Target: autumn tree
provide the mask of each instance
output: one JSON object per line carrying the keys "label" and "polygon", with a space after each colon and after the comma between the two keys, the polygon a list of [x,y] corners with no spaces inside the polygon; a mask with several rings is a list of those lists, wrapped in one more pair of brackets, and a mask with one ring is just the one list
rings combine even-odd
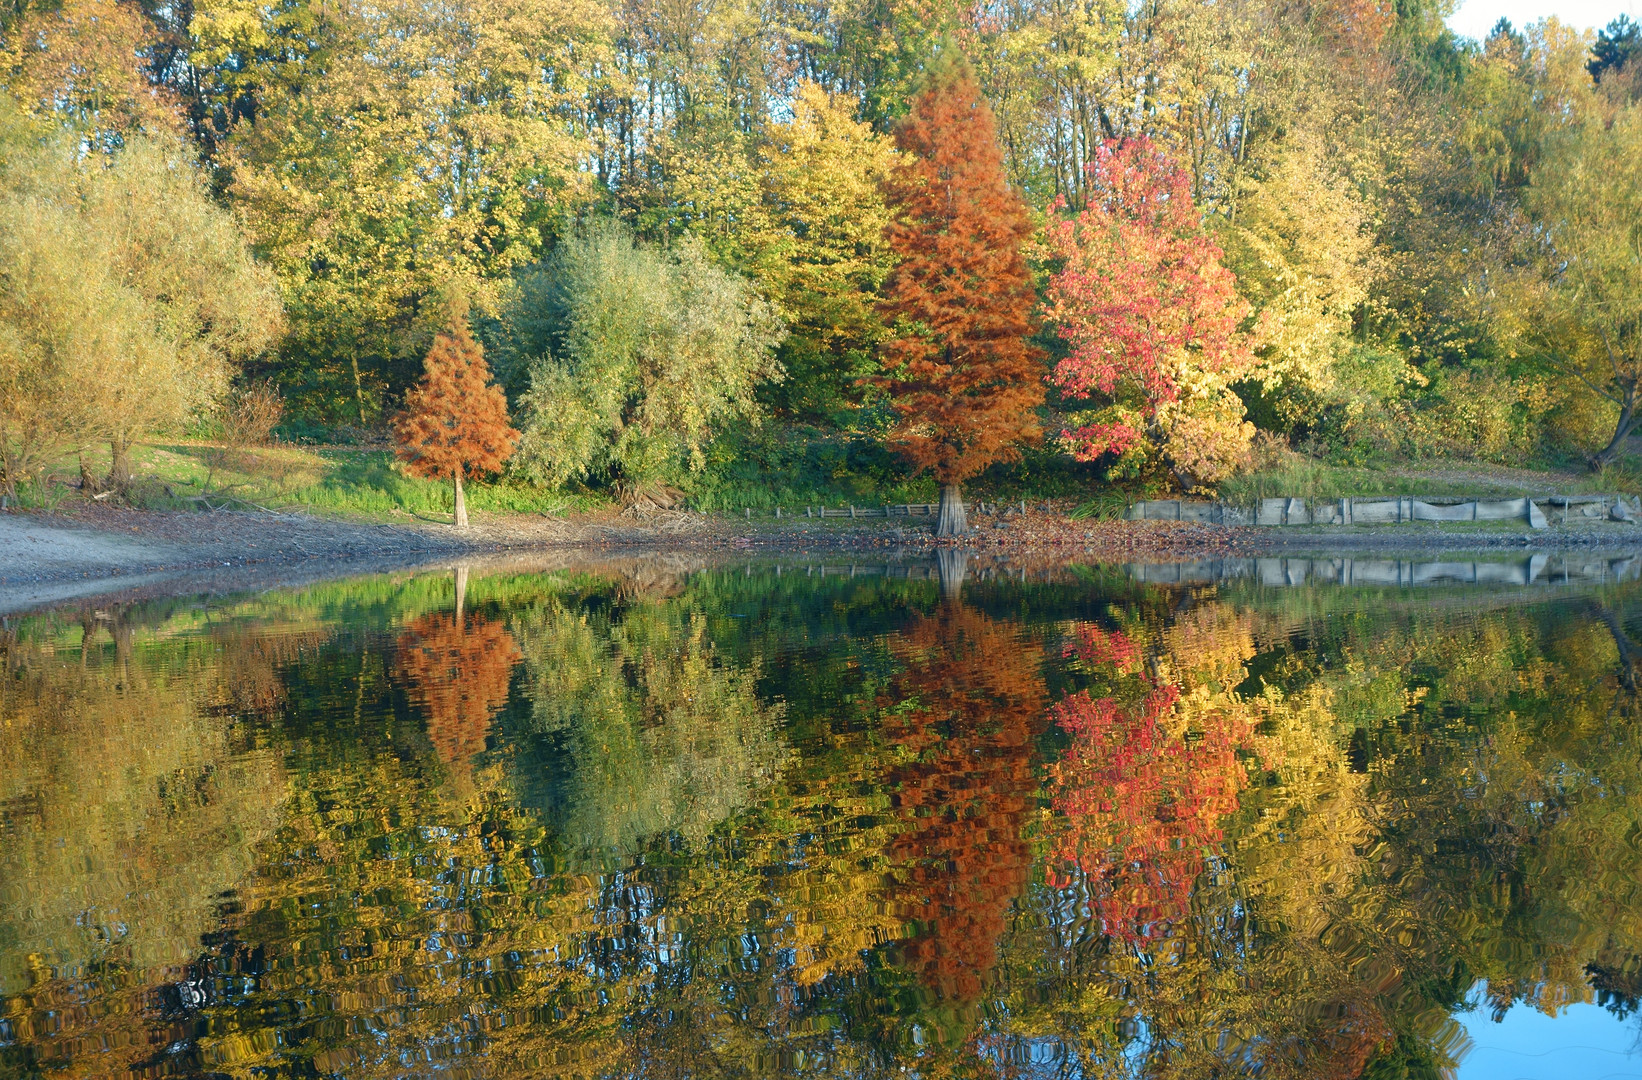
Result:
{"label": "autumn tree", "polygon": [[1183,688],[1146,673],[1140,646],[1124,633],[1083,623],[1066,650],[1082,667],[1132,684],[1128,700],[1078,691],[1056,705],[1051,714],[1069,739],[1068,749],[1052,769],[1051,798],[1064,823],[1051,854],[1051,880],[1062,883],[1077,877],[1086,885],[1105,934],[1133,943],[1161,936],[1186,915],[1190,894],[1210,850],[1221,840],[1220,821],[1238,808],[1237,796],[1248,780],[1237,753],[1249,736],[1249,724],[1230,709],[1212,713],[1200,729],[1188,733],[1176,712]]}
{"label": "autumn tree", "polygon": [[887,282],[883,313],[892,323],[892,336],[880,347],[884,373],[878,381],[888,392],[898,419],[888,441],[919,471],[930,471],[941,488],[937,536],[967,533],[960,485],[990,464],[1019,457],[1018,445],[1041,436],[1036,411],[1044,397],[1040,354],[1028,343],[1036,297],[1022,248],[1032,229],[1024,203],[1007,184],[992,115],[966,62],[948,59],[937,66],[895,136],[904,158],[886,186],[893,217],[887,232],[891,249],[900,261]]}
{"label": "autumn tree", "polygon": [[1540,355],[1566,380],[1576,382],[1607,403],[1616,415],[1611,439],[1589,459],[1592,469],[1601,469],[1618,458],[1638,421],[1642,399],[1642,104],[1622,109],[1610,124],[1592,122],[1560,139],[1534,174],[1526,200],[1551,246],[1543,277],[1529,287],[1526,301],[1517,299],[1517,306],[1530,314],[1521,326],[1526,346]]}
{"label": "autumn tree", "polygon": [[140,133],[182,135],[181,105],[174,93],[153,81],[143,60],[153,44],[153,29],[139,4],[124,0],[68,0],[63,4],[33,9],[8,33],[0,50],[0,80],[33,113],[67,122],[82,134],[91,147],[104,150],[116,148],[130,135]]}
{"label": "autumn tree", "polygon": [[410,699],[424,710],[430,739],[442,762],[460,771],[476,753],[483,751],[492,716],[507,702],[513,669],[522,655],[505,625],[482,614],[467,615],[459,606],[455,613],[429,613],[412,622],[398,640],[394,668],[406,685]]}
{"label": "autumn tree", "polygon": [[451,328],[437,336],[426,358],[423,379],[407,394],[405,410],[395,421],[399,457],[413,474],[432,479],[450,476],[454,481],[454,524],[461,529],[468,525],[463,477],[497,472],[514,450],[520,435],[508,423],[507,404],[501,388],[493,384],[482,350],[469,331],[464,311],[454,316]]}
{"label": "autumn tree", "polygon": [[211,200],[191,154],[174,139],[133,134],[108,154],[85,155],[77,132],[70,129],[44,133],[22,124],[0,138],[0,217],[7,223],[0,236],[0,440],[9,485],[62,454],[102,439],[111,446],[111,482],[122,487],[131,480],[130,449],[135,440],[158,429],[180,424],[217,402],[238,366],[260,354],[280,333],[283,315],[271,275],[251,258],[231,216]]}
{"label": "autumn tree", "polygon": [[1092,461],[1110,453],[1131,472],[1162,463],[1190,490],[1228,476],[1244,458],[1253,432],[1230,385],[1254,368],[1253,338],[1241,327],[1251,308],[1237,295],[1235,277],[1221,263],[1221,250],[1203,231],[1191,195],[1189,177],[1160,148],[1146,140],[1108,143],[1090,168],[1088,205],[1076,214],[1053,221],[1047,229],[1046,249],[1064,265],[1051,279],[1046,298],[1048,313],[1071,348],[1052,373],[1053,382],[1069,400],[1102,399],[1101,407],[1080,426],[1061,435],[1077,458]]}

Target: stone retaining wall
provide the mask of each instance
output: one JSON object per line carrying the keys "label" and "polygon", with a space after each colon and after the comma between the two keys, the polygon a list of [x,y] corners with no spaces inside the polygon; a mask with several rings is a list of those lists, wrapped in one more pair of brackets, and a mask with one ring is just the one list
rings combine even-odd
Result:
{"label": "stone retaining wall", "polygon": [[1252,507],[1188,500],[1150,500],[1131,505],[1124,514],[1127,520],[1171,520],[1259,526],[1392,524],[1421,521],[1521,521],[1538,530],[1557,523],[1597,520],[1633,521],[1642,513],[1636,500],[1614,495],[1583,495],[1579,496],[1539,496],[1512,498],[1391,496],[1347,497],[1336,499],[1267,498]]}
{"label": "stone retaining wall", "polygon": [[1587,583],[1611,583],[1635,580],[1642,575],[1642,559],[1636,556],[1550,555],[1542,554],[1499,560],[1442,558],[1423,560],[1345,557],[1325,558],[1283,557],[1210,559],[1176,563],[1131,564],[1125,569],[1132,578],[1146,583],[1192,585],[1248,580],[1270,587],[1295,587],[1311,584],[1374,586],[1426,586],[1454,584],[1529,586],[1538,584]]}

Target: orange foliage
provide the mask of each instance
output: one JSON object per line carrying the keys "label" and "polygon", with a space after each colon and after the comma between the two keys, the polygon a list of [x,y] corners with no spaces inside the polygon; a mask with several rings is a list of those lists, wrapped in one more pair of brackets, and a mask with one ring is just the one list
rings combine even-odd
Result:
{"label": "orange foliage", "polygon": [[478,616],[468,616],[465,627],[456,615],[435,612],[413,622],[398,641],[394,668],[408,685],[411,700],[425,711],[430,739],[442,761],[448,764],[463,762],[484,749],[491,716],[507,702],[512,671],[522,655],[504,624]]}
{"label": "orange foliage", "polygon": [[426,359],[423,377],[406,396],[405,410],[394,423],[400,456],[411,473],[430,479],[454,477],[456,488],[456,525],[467,525],[462,485],[463,477],[498,471],[517,445],[520,435],[508,422],[506,397],[499,386],[494,385],[480,345],[472,337],[464,318],[458,318],[450,331],[438,334]]}
{"label": "orange foliage", "polygon": [[918,470],[929,469],[942,485],[957,484],[996,461],[1018,458],[1016,444],[1041,437],[1035,409],[1044,399],[1042,357],[1025,339],[1032,331],[1036,296],[1021,247],[1032,232],[1024,202],[1008,187],[992,114],[967,65],[955,65],[934,76],[895,135],[904,159],[885,190],[895,216],[885,235],[900,263],[887,281],[884,314],[895,321],[894,337],[881,347],[886,376],[877,380],[890,392],[899,420],[890,441]]}
{"label": "orange foliage", "polygon": [[889,713],[883,732],[908,760],[891,772],[895,806],[909,828],[890,843],[890,857],[903,868],[897,914],[917,925],[919,934],[900,948],[903,961],[944,997],[966,1000],[979,996],[984,976],[992,969],[1009,904],[1023,890],[1032,858],[1022,835],[1034,782],[1030,741],[1033,724],[1044,712],[1041,654],[985,615],[951,603],[933,616],[920,617],[902,636],[901,656],[907,667],[893,684],[891,702],[902,706]]}

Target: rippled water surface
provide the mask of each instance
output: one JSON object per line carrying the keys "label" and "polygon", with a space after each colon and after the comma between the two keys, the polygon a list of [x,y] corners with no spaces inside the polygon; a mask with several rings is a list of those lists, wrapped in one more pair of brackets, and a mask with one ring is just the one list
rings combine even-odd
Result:
{"label": "rippled water surface", "polygon": [[242,597],[87,605],[5,622],[0,650],[0,1076],[445,1077],[1554,1077],[1535,1047],[1592,1049],[1581,1076],[1642,1074],[1633,1015],[1642,994],[1642,587],[1624,558],[1436,564],[1367,559],[1059,568],[797,562],[709,567],[637,561],[551,568],[514,564],[370,577]]}

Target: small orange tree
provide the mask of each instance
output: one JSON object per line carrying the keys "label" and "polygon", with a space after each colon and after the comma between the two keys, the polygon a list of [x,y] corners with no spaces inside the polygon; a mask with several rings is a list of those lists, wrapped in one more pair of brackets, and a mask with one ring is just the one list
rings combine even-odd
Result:
{"label": "small orange tree", "polygon": [[450,330],[438,334],[426,358],[423,376],[407,395],[405,408],[394,424],[399,456],[413,474],[431,479],[453,476],[456,527],[468,526],[463,483],[466,476],[498,471],[517,445],[519,433],[509,425],[505,395],[493,382],[480,345],[472,338],[465,316],[457,315]]}
{"label": "small orange tree", "polygon": [[967,531],[959,485],[994,462],[1018,458],[1018,445],[1041,437],[1036,410],[1044,398],[1042,357],[1028,342],[1036,296],[1022,249],[1032,230],[1024,202],[1007,184],[992,115],[967,64],[956,59],[936,67],[895,135],[904,160],[885,187],[893,218],[885,234],[899,262],[888,281],[882,311],[892,323],[892,335],[880,352],[886,374],[877,380],[888,392],[898,417],[889,442],[919,470],[930,470],[942,488],[937,535],[959,535]]}

